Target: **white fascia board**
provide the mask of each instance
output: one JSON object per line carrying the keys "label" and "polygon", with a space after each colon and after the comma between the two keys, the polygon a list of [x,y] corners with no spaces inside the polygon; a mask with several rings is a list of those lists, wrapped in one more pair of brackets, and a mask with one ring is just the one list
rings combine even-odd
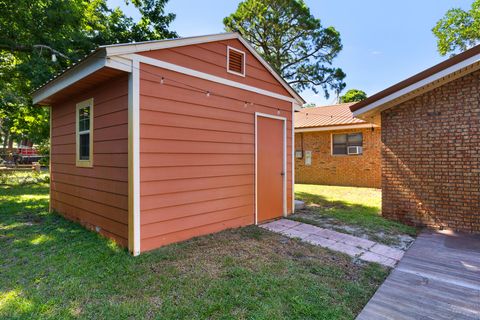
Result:
{"label": "white fascia board", "polygon": [[157,59],[135,54],[123,56],[133,59],[138,60],[139,62],[155,66],[161,68],[184,74],[210,81],[256,93],[274,98],[285,101],[292,102],[297,102],[293,97],[286,96],[273,92],[248,85],[210,74],[191,69]]}
{"label": "white fascia board", "polygon": [[108,56],[117,55],[121,55],[130,54],[147,51],[164,49],[210,42],[234,39],[239,36],[235,33],[222,33],[220,34],[216,34],[203,36],[179,38],[180,39],[162,40],[155,40],[135,43],[127,44],[123,44],[103,46],[102,48],[105,48]]}
{"label": "white fascia board", "polygon": [[425,86],[443,78],[461,70],[462,69],[474,64],[480,62],[480,53],[456,64],[450,67],[440,71],[426,78],[389,95],[370,104],[365,106],[362,108],[353,112],[354,117],[367,113],[372,110],[380,107],[385,104],[421,88]]}
{"label": "white fascia board", "polygon": [[306,132],[310,132],[329,131],[342,130],[357,129],[372,128],[372,127],[376,128],[380,126],[373,124],[368,123],[370,124],[359,124],[351,125],[331,126],[320,127],[308,128],[295,128],[295,133]]}

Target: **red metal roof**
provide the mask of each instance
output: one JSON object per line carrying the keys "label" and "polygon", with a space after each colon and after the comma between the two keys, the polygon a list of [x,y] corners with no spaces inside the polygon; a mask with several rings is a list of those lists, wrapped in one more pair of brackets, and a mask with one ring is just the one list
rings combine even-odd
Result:
{"label": "red metal roof", "polygon": [[335,105],[304,108],[294,114],[294,120],[295,128],[307,128],[342,125],[359,124],[367,123],[365,121],[357,118],[354,118],[350,108],[354,103],[344,103]]}

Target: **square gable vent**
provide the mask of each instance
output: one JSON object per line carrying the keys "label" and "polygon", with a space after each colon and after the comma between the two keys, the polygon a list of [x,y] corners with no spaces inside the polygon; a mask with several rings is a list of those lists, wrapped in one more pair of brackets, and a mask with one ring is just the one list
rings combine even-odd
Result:
{"label": "square gable vent", "polygon": [[227,47],[227,71],[230,73],[237,74],[235,75],[245,76],[245,52],[239,50],[231,47]]}

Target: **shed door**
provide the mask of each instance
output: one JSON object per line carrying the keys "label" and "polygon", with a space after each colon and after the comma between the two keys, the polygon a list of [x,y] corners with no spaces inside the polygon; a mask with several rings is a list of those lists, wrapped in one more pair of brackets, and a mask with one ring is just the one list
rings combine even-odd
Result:
{"label": "shed door", "polygon": [[276,218],[282,217],[284,210],[284,188],[286,173],[284,172],[285,168],[285,148],[284,144],[285,124],[285,120],[257,115],[257,129],[256,133],[257,149],[256,161],[257,169],[257,192],[256,196],[257,202],[257,223]]}

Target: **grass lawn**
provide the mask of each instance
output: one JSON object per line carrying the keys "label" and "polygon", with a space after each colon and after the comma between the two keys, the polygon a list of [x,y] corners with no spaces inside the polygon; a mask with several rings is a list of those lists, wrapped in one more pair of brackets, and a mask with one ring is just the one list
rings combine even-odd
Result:
{"label": "grass lawn", "polygon": [[403,224],[385,219],[381,215],[381,190],[372,188],[344,187],[336,186],[295,184],[295,198],[305,201],[307,205],[306,209],[300,211],[291,217],[292,219],[334,229],[340,231],[358,235],[364,235],[372,240],[384,243],[388,245],[402,245],[398,242],[403,240],[403,235],[416,236],[417,229]]}
{"label": "grass lawn", "polygon": [[48,184],[0,186],[0,319],[7,319],[280,319],[353,319],[366,303],[389,272],[376,264],[353,263],[351,258],[274,234],[253,226],[197,238],[180,244],[170,245],[134,258],[110,241],[54,214],[48,213]]}

